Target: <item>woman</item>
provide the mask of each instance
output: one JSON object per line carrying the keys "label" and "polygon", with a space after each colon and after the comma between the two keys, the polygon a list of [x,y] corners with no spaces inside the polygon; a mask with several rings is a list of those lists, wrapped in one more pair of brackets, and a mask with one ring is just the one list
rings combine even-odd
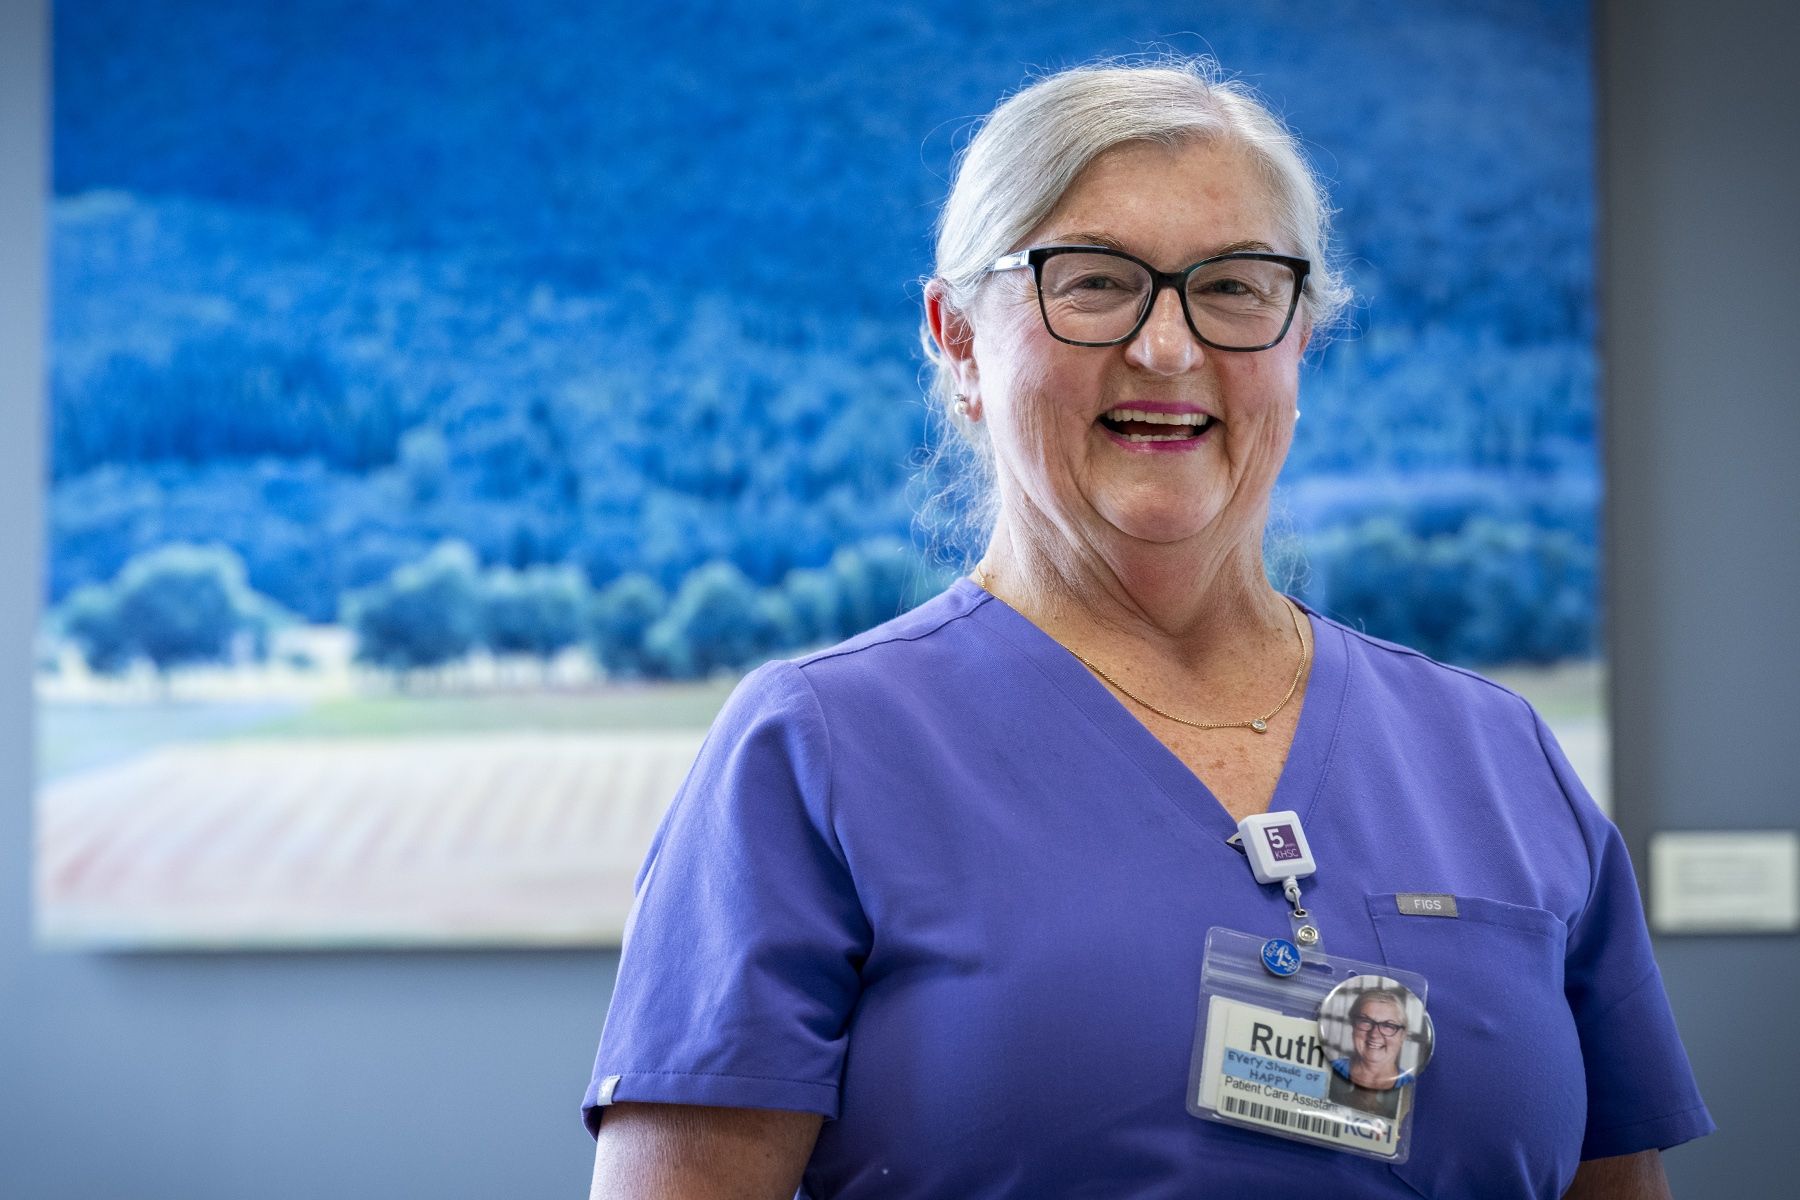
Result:
{"label": "woman", "polygon": [[1403,998],[1392,990],[1375,989],[1359,994],[1347,1015],[1350,1029],[1350,1054],[1332,1060],[1328,1095],[1331,1100],[1377,1115],[1392,1117],[1397,1113],[1400,1088],[1415,1081],[1411,1073],[1400,1068],[1400,1056],[1409,1030]]}
{"label": "woman", "polygon": [[[943,402],[992,472],[993,532],[970,577],[911,613],[833,649],[749,675],[719,718],[646,863],[586,1106],[599,1138],[595,1196],[919,1196],[1187,1196],[1320,1187],[1333,1196],[1665,1195],[1655,1151],[1709,1130],[1656,975],[1625,850],[1526,703],[1504,689],[1308,613],[1267,584],[1260,553],[1270,494],[1294,430],[1300,355],[1346,301],[1328,258],[1325,198],[1279,122],[1200,63],[1073,70],[1042,80],[1000,105],[966,152],[944,214],[925,311]],[[1275,935],[1290,929],[1279,887],[1256,885],[1231,838],[1238,818],[1274,808],[1299,812],[1319,863],[1305,897],[1334,953],[1413,969],[1428,978],[1438,1051],[1416,1087],[1410,1160],[1394,1167],[1191,1117],[1184,1107],[1204,942],[1211,925]],[[1456,920],[1405,916],[1400,893],[1455,896]]]}

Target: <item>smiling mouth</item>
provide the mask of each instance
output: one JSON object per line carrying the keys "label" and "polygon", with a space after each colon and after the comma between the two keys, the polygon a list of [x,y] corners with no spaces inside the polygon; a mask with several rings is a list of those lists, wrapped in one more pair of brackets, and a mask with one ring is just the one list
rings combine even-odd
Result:
{"label": "smiling mouth", "polygon": [[1116,408],[1101,415],[1097,420],[1110,432],[1132,442],[1182,442],[1199,438],[1214,422],[1214,418],[1199,412],[1177,413],[1156,412],[1129,408]]}

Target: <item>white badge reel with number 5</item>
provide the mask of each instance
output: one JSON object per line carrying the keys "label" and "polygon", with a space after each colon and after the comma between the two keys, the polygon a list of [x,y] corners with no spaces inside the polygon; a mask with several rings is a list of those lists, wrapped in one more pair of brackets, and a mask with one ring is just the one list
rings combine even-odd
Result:
{"label": "white badge reel with number 5", "polygon": [[1415,1079],[1431,1055],[1433,1031],[1425,1006],[1428,982],[1417,973],[1325,954],[1319,923],[1301,904],[1299,880],[1315,873],[1316,865],[1296,812],[1256,814],[1239,823],[1239,838],[1258,884],[1280,885],[1290,905],[1291,938],[1213,928],[1208,931],[1187,1104],[1192,1115],[1389,1162],[1403,1162],[1409,1154]]}

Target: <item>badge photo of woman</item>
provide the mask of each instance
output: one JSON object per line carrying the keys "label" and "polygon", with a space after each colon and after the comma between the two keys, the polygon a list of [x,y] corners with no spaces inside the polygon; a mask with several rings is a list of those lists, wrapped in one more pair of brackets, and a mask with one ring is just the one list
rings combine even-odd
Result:
{"label": "badge photo of woman", "polygon": [[1414,1081],[1414,1073],[1401,1067],[1402,1052],[1411,1033],[1405,996],[1396,988],[1375,987],[1358,994],[1348,1015],[1350,1053],[1333,1059],[1328,1097],[1331,1101],[1387,1118],[1396,1118],[1403,1088]]}

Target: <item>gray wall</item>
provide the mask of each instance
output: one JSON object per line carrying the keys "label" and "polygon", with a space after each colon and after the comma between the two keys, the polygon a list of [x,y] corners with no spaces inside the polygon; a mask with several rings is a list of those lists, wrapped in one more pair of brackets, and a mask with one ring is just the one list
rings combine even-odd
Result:
{"label": "gray wall", "polygon": [[[1800,310],[1795,291],[1800,258],[1799,169],[1800,97],[1791,56],[1800,42],[1800,6],[1775,0],[1606,0],[1600,7],[1605,255],[1610,630],[1615,808],[1640,866],[1651,830],[1794,828],[1800,757],[1800,662],[1792,632],[1800,622],[1800,385]],[[1667,1156],[1678,1196],[1800,1194],[1800,1145],[1786,1111],[1800,1052],[1800,943],[1786,937],[1662,939],[1657,948],[1686,1044],[1721,1133]]]}
{"label": "gray wall", "polygon": [[[590,1152],[574,1112],[611,982],[612,956],[565,953],[155,956],[40,954],[29,947],[30,653],[40,545],[43,220],[46,73],[44,0],[0,0],[0,513],[0,805],[0,1198],[579,1196]],[[1787,630],[1800,621],[1800,568],[1790,514],[1800,511],[1798,362],[1794,145],[1800,97],[1784,58],[1800,36],[1794,7],[1737,0],[1599,0],[1605,145],[1610,577],[1617,807],[1639,857],[1650,829],[1792,827],[1800,685]],[[1789,1133],[1787,1083],[1800,1056],[1792,1008],[1800,983],[1795,939],[1707,939],[1662,942],[1664,971],[1721,1134],[1668,1156],[1678,1195],[1784,1194],[1800,1174],[1800,1141]]]}

